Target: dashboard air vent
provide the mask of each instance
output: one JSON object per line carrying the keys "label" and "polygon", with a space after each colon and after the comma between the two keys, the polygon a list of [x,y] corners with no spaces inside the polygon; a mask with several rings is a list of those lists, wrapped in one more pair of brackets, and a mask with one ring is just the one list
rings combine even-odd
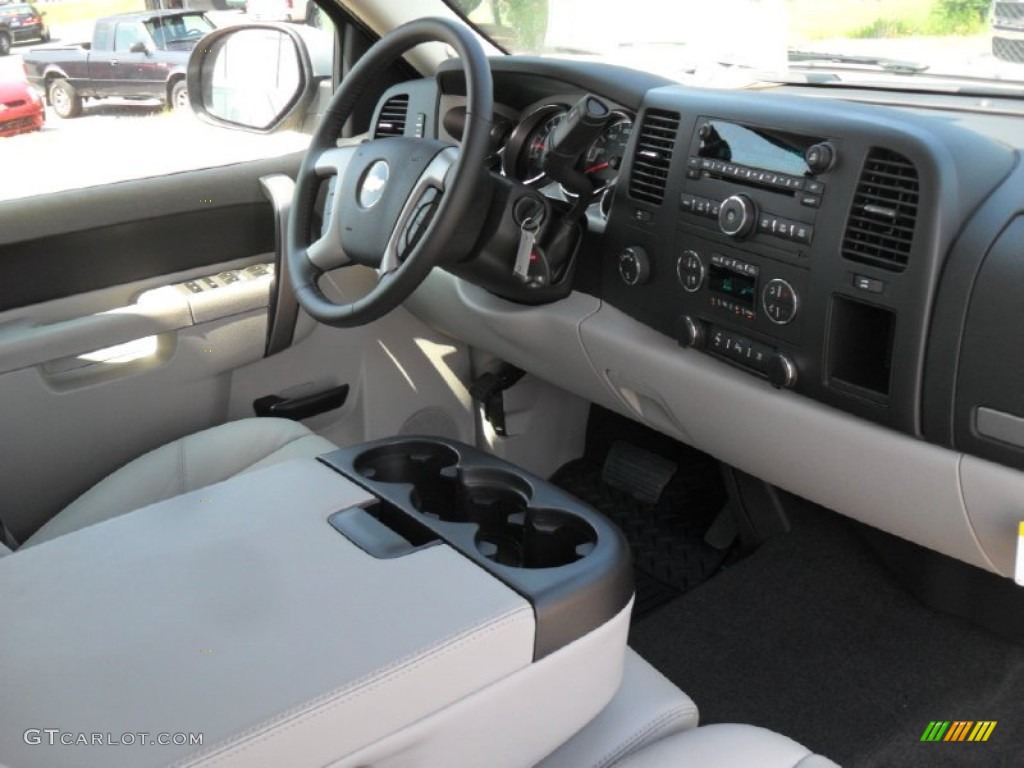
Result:
{"label": "dashboard air vent", "polygon": [[659,204],[663,201],[668,179],[680,118],[678,113],[655,109],[648,109],[642,120],[630,175],[629,194],[635,199],[654,204]]}
{"label": "dashboard air vent", "polygon": [[865,161],[854,198],[842,245],[842,254],[847,259],[893,271],[903,271],[908,263],[918,210],[919,183],[917,170],[911,161],[896,152],[873,147]]}
{"label": "dashboard air vent", "polygon": [[380,138],[404,135],[409,104],[409,94],[398,94],[388,99],[381,109],[374,132],[374,138]]}

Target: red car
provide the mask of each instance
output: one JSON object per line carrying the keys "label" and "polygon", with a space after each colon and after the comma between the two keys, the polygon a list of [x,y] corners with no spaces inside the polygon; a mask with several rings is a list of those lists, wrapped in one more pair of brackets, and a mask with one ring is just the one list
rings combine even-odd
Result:
{"label": "red car", "polygon": [[17,80],[13,81],[0,81],[0,137],[2,137],[39,130],[43,127],[45,120],[45,108],[40,93],[24,81]]}

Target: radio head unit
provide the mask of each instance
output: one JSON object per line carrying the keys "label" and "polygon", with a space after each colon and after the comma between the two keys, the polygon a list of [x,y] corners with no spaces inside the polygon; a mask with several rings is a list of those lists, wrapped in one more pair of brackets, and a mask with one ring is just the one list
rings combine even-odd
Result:
{"label": "radio head unit", "polygon": [[[750,126],[714,119],[703,119],[698,129],[694,156],[748,169],[772,172],[789,177],[806,178],[822,171],[818,153],[810,151],[826,143],[820,138],[803,136],[787,132]],[[787,185],[763,184],[760,176],[753,180],[745,175],[724,174],[742,183],[747,182],[753,185],[789,189]]]}

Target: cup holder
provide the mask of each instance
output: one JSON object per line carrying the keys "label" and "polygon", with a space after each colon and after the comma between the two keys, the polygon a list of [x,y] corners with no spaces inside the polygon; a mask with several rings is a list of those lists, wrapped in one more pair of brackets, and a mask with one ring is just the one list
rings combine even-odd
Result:
{"label": "cup holder", "polygon": [[400,484],[412,486],[407,497],[417,512],[444,523],[471,524],[477,528],[471,543],[483,557],[502,565],[526,569],[551,568],[567,565],[583,558],[597,545],[597,533],[585,520],[567,511],[531,507],[533,490],[529,482],[517,474],[499,468],[459,467],[459,453],[446,445],[424,441],[414,441],[376,447],[359,455],[354,462],[354,469],[359,475],[376,484]]}
{"label": "cup holder", "polygon": [[412,485],[411,502],[416,510],[436,518],[445,519],[447,514],[456,507],[456,488],[458,453],[453,449],[442,444],[427,442],[410,442],[378,447],[359,455],[354,462],[354,469],[361,476],[376,483]]}

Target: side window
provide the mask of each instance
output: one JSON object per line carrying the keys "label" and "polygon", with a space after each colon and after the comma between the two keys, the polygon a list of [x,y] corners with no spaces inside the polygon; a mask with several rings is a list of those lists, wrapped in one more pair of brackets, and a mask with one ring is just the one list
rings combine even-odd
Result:
{"label": "side window", "polygon": [[133,22],[134,23],[119,23],[116,28],[114,48],[115,52],[128,52],[132,45],[137,42],[148,42],[147,36],[141,24]]}
{"label": "side window", "polygon": [[[208,33],[222,27],[263,22],[260,0],[244,2],[233,0],[116,0],[52,3],[37,30],[19,35],[7,56],[0,57],[0,84],[20,90],[24,114],[5,113],[0,120],[0,201],[197,170],[295,153],[307,147],[310,135],[297,130],[270,134],[250,133],[214,126],[200,120],[192,111],[185,76],[189,55]],[[271,0],[274,6],[263,18],[290,25],[316,27],[303,36],[316,59],[332,61],[335,31],[327,15],[319,13],[314,2]],[[139,40],[153,47],[144,67],[110,67],[110,50],[122,56]],[[113,15],[95,10],[100,7],[126,9]],[[136,65],[137,56],[124,56],[122,63]],[[88,66],[93,55],[102,66]],[[8,4],[0,0],[0,15]]]}

